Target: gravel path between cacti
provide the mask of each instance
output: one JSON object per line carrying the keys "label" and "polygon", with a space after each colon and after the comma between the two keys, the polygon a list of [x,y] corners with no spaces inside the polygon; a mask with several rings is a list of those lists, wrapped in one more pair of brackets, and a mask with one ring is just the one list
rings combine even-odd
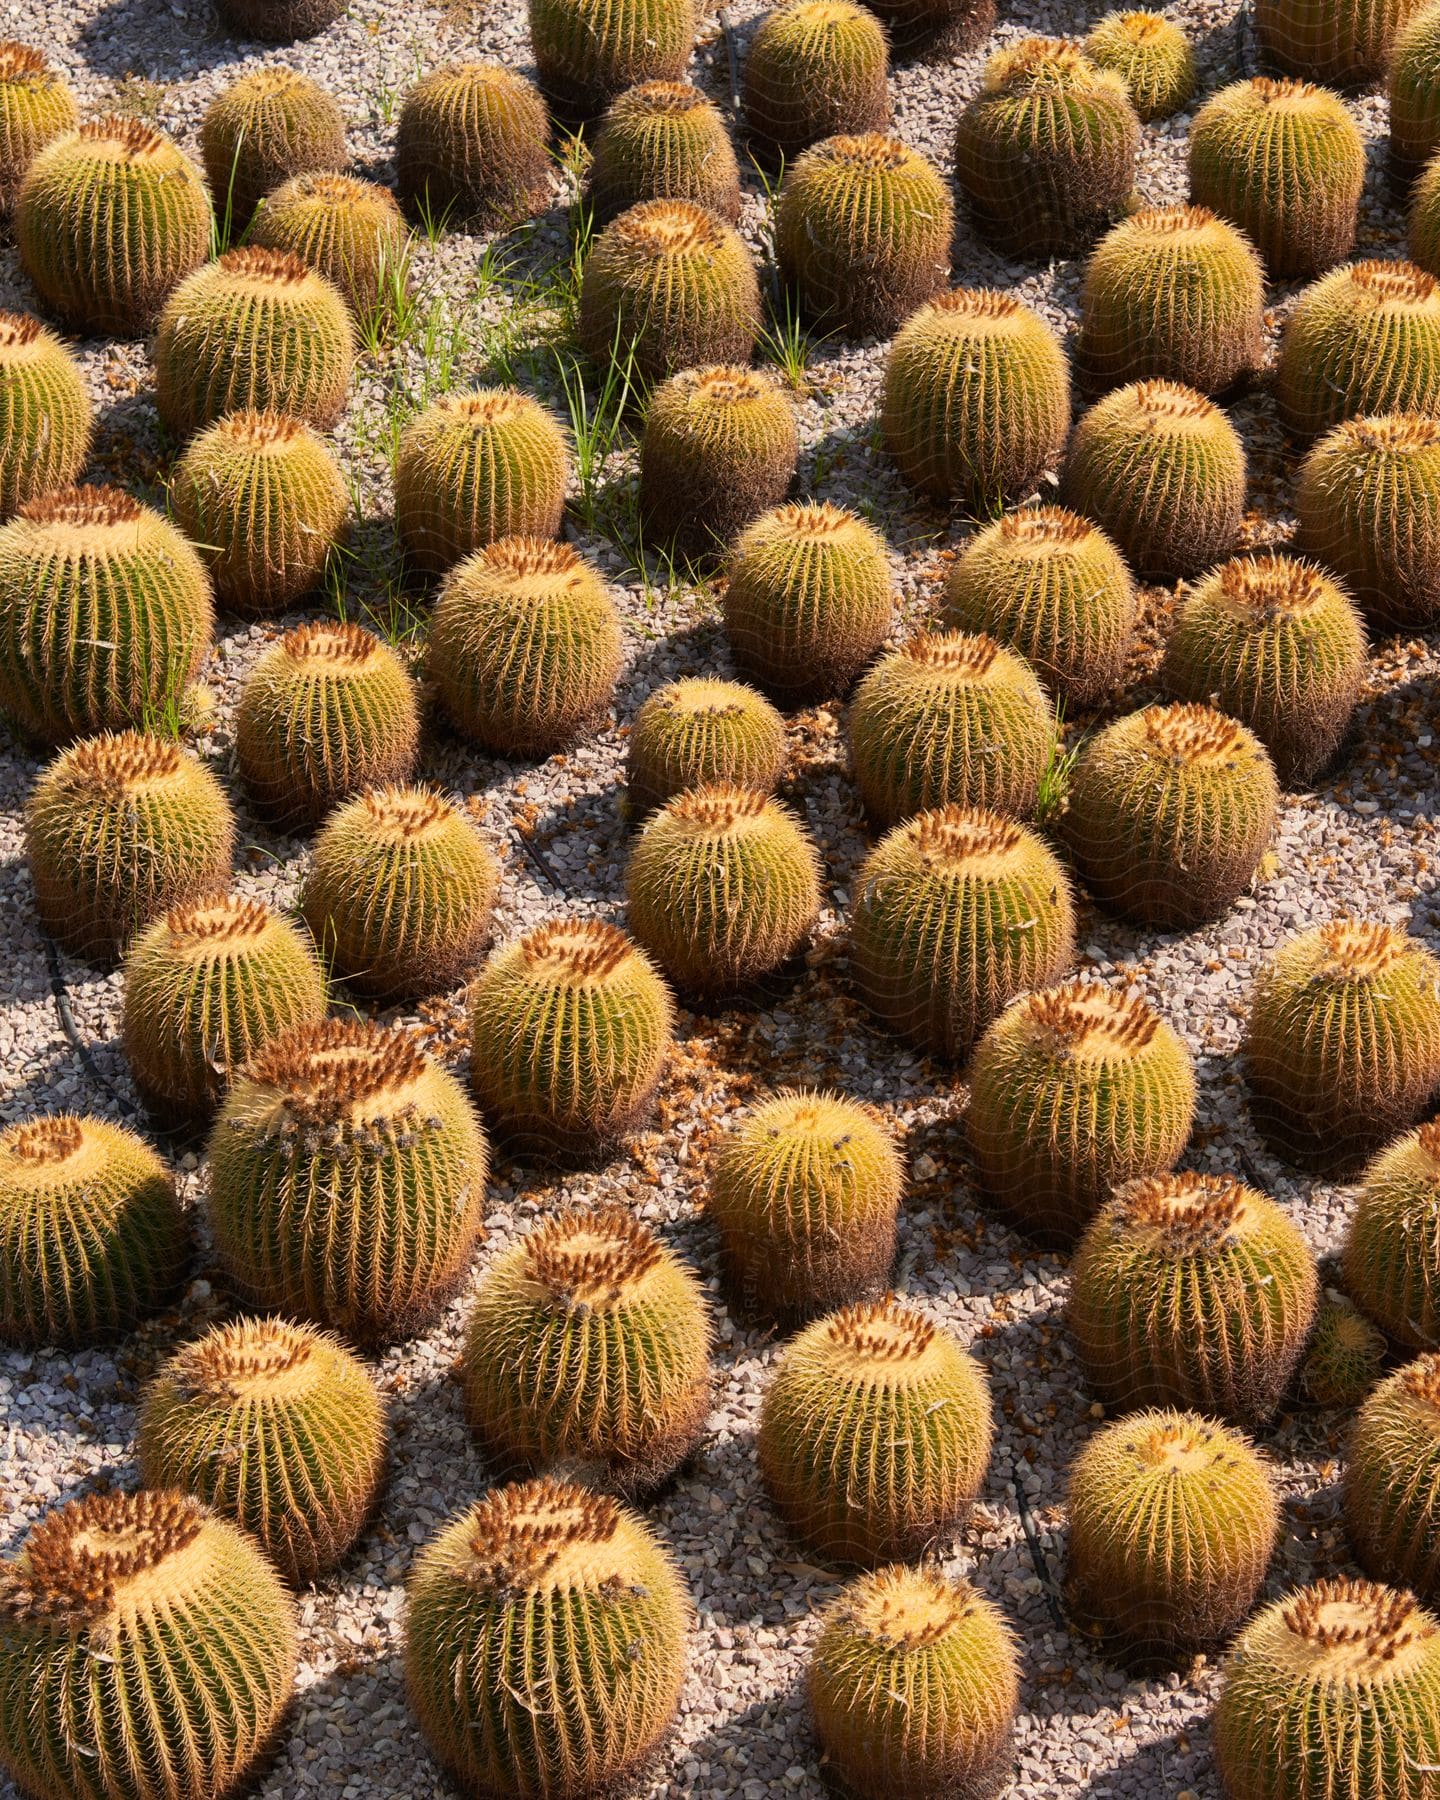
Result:
{"label": "gravel path between cacti", "polygon": [[[632,1160],[561,1184],[503,1165],[492,1187],[485,1261],[561,1198],[621,1196],[703,1267],[715,1295],[722,1374],[710,1434],[696,1464],[650,1512],[684,1564],[698,1609],[691,1676],[672,1753],[648,1793],[817,1798],[824,1792],[799,1680],[831,1578],[788,1542],[766,1508],[753,1461],[753,1431],[775,1344],[725,1317],[713,1235],[698,1204],[716,1128],[754,1092],[784,1081],[829,1081],[878,1104],[906,1136],[914,1172],[900,1240],[902,1285],[974,1347],[992,1375],[1000,1432],[983,1502],[952,1563],[1001,1603],[1021,1633],[1025,1670],[1015,1796],[1211,1797],[1218,1792],[1208,1743],[1213,1670],[1134,1682],[1098,1661],[1058,1620],[1026,1541],[1027,1523],[1052,1574],[1063,1568],[1063,1474],[1095,1419],[1063,1330],[1064,1265],[1011,1237],[978,1208],[957,1140],[963,1090],[951,1071],[906,1052],[871,1028],[848,991],[842,923],[853,873],[866,846],[833,716],[821,710],[796,719],[790,797],[806,814],[827,856],[827,909],[804,975],[755,1007],[684,1018],[658,1127]],[[1312,796],[1288,797],[1262,883],[1221,922],[1186,939],[1142,935],[1085,910],[1083,967],[1146,995],[1185,1036],[1197,1060],[1202,1088],[1191,1164],[1253,1178],[1288,1205],[1321,1255],[1336,1249],[1347,1208],[1343,1190],[1300,1182],[1266,1154],[1247,1124],[1234,1056],[1245,995],[1258,960],[1291,932],[1343,910],[1394,920],[1440,949],[1430,869],[1440,750],[1431,738],[1438,657],[1433,643],[1381,644],[1354,749]],[[379,1518],[339,1577],[302,1596],[303,1665],[294,1721],[258,1793],[421,1800],[448,1792],[406,1711],[399,1664],[403,1583],[416,1548],[487,1481],[450,1375],[468,1299],[462,1294],[440,1326],[381,1360],[396,1430],[393,1477]],[[476,52],[531,67],[521,0],[438,6],[362,0],[318,41],[243,55],[202,0],[8,0],[3,29],[52,55],[88,109],[144,108],[193,152],[201,109],[222,85],[263,60],[289,63],[334,90],[346,110],[358,172],[389,179],[396,96],[422,68]],[[619,917],[626,830],[617,809],[625,729],[642,697],[664,678],[728,666],[712,597],[644,591],[613,544],[576,538],[615,582],[629,623],[629,663],[614,718],[593,741],[537,767],[507,767],[432,737],[423,772],[475,799],[507,869],[499,922],[503,934],[573,910]],[[219,1310],[209,1281],[197,1278],[180,1308],[113,1352],[0,1356],[6,1466],[0,1510],[7,1553],[44,1508],[100,1482],[131,1482],[136,1394],[159,1359]],[[38,764],[8,739],[0,743],[0,1119],[65,1108],[116,1111],[134,1103],[118,1040],[120,981],[67,962],[62,975],[88,1064],[64,1034],[33,912],[18,815]],[[878,449],[873,424],[883,346],[821,349],[801,414],[801,483],[819,496],[864,507],[889,536],[907,617],[925,617],[964,528],[911,501]],[[1345,1565],[1336,1490],[1339,1414],[1290,1413],[1263,1438],[1286,1498],[1283,1542],[1267,1592]],[[85,344],[81,351],[101,417],[89,478],[152,489],[169,459],[154,416],[145,346]],[[363,496],[362,548],[389,555],[388,496],[381,436],[391,386],[415,386],[434,355],[415,345],[400,370],[365,363],[338,443]],[[947,170],[953,119],[977,83],[982,53],[903,66],[893,78],[898,131]],[[997,260],[960,226],[955,280],[1010,287],[1071,333],[1081,265],[1016,269]],[[1252,540],[1283,539],[1290,468],[1265,394],[1234,408],[1254,464]],[[1229,0],[1182,0],[1170,10],[1196,38],[1204,92],[1253,67],[1251,38]],[[240,680],[276,629],[225,624],[207,675],[218,705],[202,751],[223,774],[231,761],[231,713]],[[293,898],[306,852],[243,818],[242,890],[285,904]],[[1385,105],[1372,96],[1354,103],[1372,151],[1360,251],[1395,254],[1401,223],[1380,179]],[[1152,201],[1183,198],[1187,113],[1145,133],[1139,186]],[[420,288],[460,307],[473,289],[480,243],[458,236],[417,255]],[[1037,4],[1007,7],[996,38],[1084,29],[1103,7],[1089,12]],[[728,109],[727,47],[713,19],[703,29],[696,75]],[[463,1051],[463,1011],[446,1001],[424,1018],[445,1055]],[[27,308],[31,300],[10,247],[0,247],[0,305]],[[1149,594],[1147,665],[1174,597]],[[558,245],[566,219],[559,186],[539,239]],[[749,181],[743,226],[758,248],[762,196]],[[460,342],[457,381],[481,379],[479,352]],[[759,5],[732,8],[741,55]],[[179,1159],[189,1199],[199,1186],[193,1153]]]}

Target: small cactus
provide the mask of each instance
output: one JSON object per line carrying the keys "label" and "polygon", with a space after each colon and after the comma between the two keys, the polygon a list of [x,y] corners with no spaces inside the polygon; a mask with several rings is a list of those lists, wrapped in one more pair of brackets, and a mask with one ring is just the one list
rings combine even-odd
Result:
{"label": "small cactus", "polygon": [[1077,350],[1078,366],[1095,389],[1141,380],[1165,380],[1211,394],[1223,393],[1258,369],[1263,359],[1264,272],[1257,253],[1241,232],[1203,206],[1144,208],[1116,225],[1097,245],[1087,266],[1081,297],[1082,327]]}
{"label": "small cactus", "polygon": [[303,1584],[339,1562],[359,1534],[378,1494],[385,1470],[387,1432],[384,1403],[364,1366],[336,1337],[277,1319],[241,1318],[219,1325],[183,1346],[162,1365],[145,1393],[137,1430],[141,1474],[148,1487],[184,1490],[249,1531],[288,1581]]}
{"label": "small cactus", "polygon": [[319,834],[301,896],[301,911],[328,964],[357,992],[387,1003],[441,992],[457,984],[477,963],[488,941],[500,877],[499,866],[465,814],[437,792],[417,787],[371,788],[334,810]]}
{"label": "small cactus", "polygon": [[1087,709],[1108,697],[1119,684],[1127,666],[1138,609],[1134,583],[1114,543],[1092,523],[1058,506],[1040,505],[1009,513],[974,536],[947,577],[943,621],[959,631],[986,635],[1018,653],[1069,706]]}
{"label": "small cactus", "polygon": [[214,775],[193,755],[172,740],[134,733],[115,733],[79,741],[54,759],[40,774],[27,804],[24,827],[38,913],[47,930],[72,954],[101,963],[116,960],[134,934],[169,909],[224,890],[229,885],[235,832],[231,809]]}
{"label": "small cactus", "polygon": [[1250,883],[1274,831],[1278,791],[1275,769],[1264,746],[1247,727],[1206,705],[1149,706],[1102,729],[1080,752],[1070,785],[1067,833],[1082,880],[1098,901],[1124,916],[1161,930],[1184,930],[1223,914]]}
{"label": "small cactus", "polygon": [[782,505],[756,519],[736,540],[730,561],[729,577],[721,603],[729,644],[741,669],[782,704],[794,706],[844,693],[885,642],[894,610],[893,583],[885,542],[876,530],[852,512],[828,503],[808,500]]}
{"label": "small cactus", "polygon": [[1344,258],[1354,245],[1365,166],[1365,143],[1340,97],[1304,82],[1258,77],[1233,83],[1212,96],[1198,113],[1191,128],[1188,152],[1190,199],[1241,229],[1263,257],[1271,275],[1278,279],[1312,276]]}
{"label": "small cactus", "polygon": [[996,0],[878,0],[872,9],[880,19],[893,43],[907,54],[926,53],[959,54],[981,44],[995,26]]}
{"label": "small cactus", "polygon": [[182,702],[210,646],[213,612],[210,585],[199,555],[163,516],[116,488],[83,486],[50,492],[24,504],[14,519],[0,530],[0,703],[29,735],[46,744],[60,744],[80,735],[148,723]]}
{"label": "small cactus", "polygon": [[1395,1343],[1412,1351],[1440,1348],[1440,1121],[1430,1120],[1386,1145],[1365,1168],[1350,1219],[1342,1257],[1346,1288],[1365,1314]]}
{"label": "small cactus", "polygon": [[171,500],[176,518],[205,561],[219,605],[233,612],[251,616],[286,611],[322,582],[331,552],[348,531],[350,502],[343,475],[321,438],[301,421],[276,412],[246,410],[225,415],[190,441],[172,477]]}
{"label": "small cactus", "polygon": [[261,1550],[245,1534],[185,1494],[96,1492],[47,1513],[30,1531],[16,1556],[0,1565],[0,1763],[35,1800],[167,1800],[218,1800],[237,1791],[279,1730],[293,1690],[297,1656],[295,1607]]}
{"label": "small cactus", "polygon": [[289,1029],[263,1048],[232,1088],[219,1113],[209,1144],[209,1216],[217,1254],[233,1285],[254,1304],[331,1326],[362,1342],[410,1336],[438,1314],[465,1276],[482,1222],[488,1151],[484,1134],[457,1080],[422,1053],[413,1035],[365,1021],[336,1019]]}
{"label": "small cactus", "polygon": [[1183,31],[1161,15],[1148,10],[1109,12],[1091,29],[1083,43],[1084,52],[1096,66],[1121,78],[1138,118],[1144,123],[1170,117],[1188,103],[1194,92],[1196,76],[1194,49]]}
{"label": "small cactus", "polygon": [[1347,728],[1367,675],[1367,634],[1346,594],[1315,565],[1281,553],[1263,552],[1229,561],[1214,571],[1183,600],[1167,645],[1162,679],[1169,691],[1184,701],[1209,701],[1248,726],[1268,749],[1282,786],[1302,787],[1331,760]]}
{"label": "small cactus", "polygon": [[322,623],[300,625],[267,650],[255,664],[242,688],[235,718],[236,763],[253,805],[287,829],[315,824],[341,802],[366,789],[404,784],[413,772],[420,736],[419,708],[413,682],[393,652],[358,624]]}
{"label": "small cactus", "polygon": [[[690,1607],[676,1564],[638,1514],[585,1487],[545,1478],[493,1489],[445,1528],[419,1556],[409,1581],[404,1664],[411,1703],[433,1752],[469,1793],[537,1800],[598,1792],[639,1778],[657,1754],[675,1720],[684,1681]],[[559,1705],[556,1683],[558,1670],[574,1670],[574,1686]]]}
{"label": "small cactus", "polygon": [[941,504],[959,500],[976,511],[997,511],[1007,501],[1025,497],[1060,455],[1071,428],[1070,382],[1067,358],[1051,330],[1035,312],[1010,295],[993,290],[956,289],[921,306],[896,335],[886,358],[881,412],[882,436],[904,480]]}
{"label": "small cactus", "polygon": [[1329,1290],[1323,1295],[1300,1372],[1299,1388],[1305,1399],[1318,1406],[1352,1408],[1360,1404],[1381,1379],[1387,1348],[1385,1337],[1349,1300]]}
{"label": "small cactus", "polygon": [[333,97],[309,78],[281,65],[264,65],[235,81],[212,100],[201,121],[199,135],[201,158],[217,208],[231,235],[238,239],[263,200],[291,176],[343,170],[349,159],[343,114]]}
{"label": "small cactus", "polygon": [[1069,1578],[1073,1601],[1087,1626],[1114,1642],[1124,1656],[1171,1666],[1218,1645],[1242,1622],[1256,1602],[1278,1539],[1281,1507],[1271,1477],[1247,1438],[1192,1411],[1154,1410],[1134,1413],[1096,1433],[1076,1459],[1068,1482]]}
{"label": "small cactus", "polygon": [[1102,397],[1077,423],[1060,490],[1067,504],[1101,524],[1142,578],[1168,581],[1199,574],[1232,552],[1245,510],[1247,459],[1238,433],[1220,408],[1195,390],[1173,382],[1153,380],[1133,384]]}
{"label": "small cactus", "polygon": [[228,895],[175,908],[149,926],[131,945],[124,964],[123,1046],[136,1085],[153,1112],[180,1120],[204,1118],[214,1110],[237,1073],[262,1046],[286,1027],[323,1020],[327,1009],[326,984],[307,937],[261,902]]}
{"label": "small cactus", "polygon": [[1349,1439],[1344,1478],[1344,1513],[1347,1533],[1361,1567],[1376,1577],[1415,1592],[1423,1601],[1432,1602],[1440,1595],[1440,1357],[1431,1352],[1416,1359],[1379,1384],[1361,1406]]}
{"label": "small cactus", "polygon": [[1386,75],[1397,34],[1427,0],[1262,0],[1256,0],[1253,22],[1260,49],[1268,63],[1288,74],[1341,89],[1361,89],[1375,85]]}
{"label": "small cactus", "polygon": [[397,131],[396,154],[397,188],[405,211],[416,221],[486,230],[508,229],[542,210],[550,190],[549,119],[536,87],[512,69],[493,62],[473,61],[445,66],[420,79],[404,96]]}
{"label": "small cactus", "polygon": [[605,113],[595,137],[589,191],[596,218],[603,224],[635,204],[654,199],[689,200],[733,224],[740,214],[739,167],[726,125],[718,109],[689,81],[661,80],[640,83],[617,96]]}
{"label": "small cactus", "polygon": [[38,49],[13,41],[0,41],[0,219],[9,216],[15,208],[24,176],[38,152],[56,137],[74,130],[79,123],[79,111],[71,89]]}
{"label": "small cactus", "polygon": [[970,1062],[966,1129],[982,1192],[1026,1235],[1046,1245],[1071,1245],[1116,1187],[1137,1178],[1169,1173],[1189,1142],[1197,1086],[1185,1042],[1141,998],[1079,979],[1019,997],[984,1033]]}
{"label": "small cactus", "polygon": [[453,569],[443,587],[432,620],[428,664],[444,708],[461,735],[498,754],[516,757],[545,757],[570,742],[602,714],[610,701],[622,660],[623,642],[619,618],[597,571],[570,546],[517,535],[478,550]]}
{"label": "small cactus", "polygon": [[868,815],[877,828],[888,829],[923,811],[946,806],[977,807],[1022,817],[1032,814],[1055,740],[1055,720],[1046,697],[1028,664],[986,636],[921,632],[883,657],[861,682],[848,715],[847,734],[856,783]]}
{"label": "small cactus", "polygon": [[1404,630],[1430,630],[1440,617],[1440,419],[1405,413],[1350,419],[1334,427],[1313,446],[1301,467],[1296,488],[1297,545],[1331,571],[1379,627]]}
{"label": "small cactus", "polygon": [[401,433],[394,474],[395,520],[408,557],[424,574],[440,575],[473,552],[505,537],[548,539],[558,537],[564,512],[567,465],[566,439],[552,415],[533,398],[512,388],[484,388],[442,396],[408,422]]}
{"label": "small cactus", "polygon": [[1422,6],[1413,12],[1395,38],[1388,74],[1390,172],[1394,185],[1404,189],[1422,171],[1440,145],[1440,18],[1430,6]]}
{"label": "small cactus", "polygon": [[810,1709],[826,1767],[859,1800],[914,1800],[941,1793],[965,1800],[994,1800],[1009,1786],[1019,1686],[1015,1637],[1000,1611],[965,1581],[949,1581],[939,1569],[894,1564],[855,1577],[825,1609],[806,1675]]}
{"label": "small cactus", "polygon": [[721,784],[772,794],[785,770],[788,756],[784,719],[762,696],[743,684],[706,678],[688,678],[654,689],[637,712],[627,747],[627,795],[632,817],[646,814],[686,789]]}
{"label": "small cactus", "polygon": [[985,64],[981,89],[961,113],[955,143],[956,178],[981,235],[1007,254],[1042,259],[1083,249],[1125,211],[1132,189],[1141,128],[1123,80],[1093,63],[1076,42],[1032,36],[998,51]]}
{"label": "small cactus", "polygon": [[271,43],[286,43],[319,35],[346,10],[344,0],[216,0],[222,20],[236,36]]}
{"label": "small cactus", "polygon": [[885,32],[871,10],[850,0],[785,0],[764,16],[750,46],[744,69],[743,108],[750,142],[769,160],[792,159],[812,144],[835,135],[885,132],[893,117],[888,86],[888,47]]}
{"label": "small cactus", "polygon": [[807,940],[820,908],[820,857],[806,829],[788,809],[752,790],[716,785],[685,791],[675,796],[646,823],[633,849],[626,873],[629,921],[633,932],[683,991],[704,995],[731,992],[779,969]]}
{"label": "small cactus", "polygon": [[404,290],[408,259],[408,230],[392,193],[377,184],[334,172],[296,175],[269,194],[249,233],[247,242],[277,253],[293,256],[332,282],[361,321],[383,317],[396,295]]}
{"label": "small cactus", "polygon": [[1306,443],[1340,422],[1359,416],[1407,412],[1440,417],[1440,281],[1409,262],[1363,261],[1333,271],[1303,291],[1284,328],[1275,378],[1276,407],[1285,428]]}
{"label": "small cactus", "polygon": [[1305,1238],[1277,1204],[1232,1178],[1186,1172],[1143,1178],[1121,1188],[1090,1224],[1072,1262],[1068,1322],[1087,1382],[1107,1407],[1120,1411],[1169,1406],[1194,1409],[1249,1428],[1266,1422],[1278,1406],[1305,1349],[1316,1311],[1319,1277]]}
{"label": "small cactus", "polygon": [[668,990],[649,959],[617,927],[598,920],[576,919],[540,926],[494,953],[471,988],[471,1081],[484,1115],[520,1151],[584,1159],[602,1156],[647,1124],[672,1040],[673,1009]]}
{"label": "small cactus", "polygon": [[785,176],[776,212],[774,249],[781,278],[795,290],[802,311],[826,332],[852,338],[890,335],[916,308],[944,288],[949,274],[954,218],[948,188],[928,160],[897,137],[874,133],[828,137],[801,154]]}
{"label": "small cactus", "polygon": [[460,1361],[468,1418],[491,1460],[508,1474],[564,1467],[629,1498],[645,1495],[667,1480],[696,1448],[711,1404],[710,1326],[700,1279],[623,1206],[570,1210],[545,1219],[490,1267],[477,1290]]}
{"label": "small cactus", "polygon": [[1440,1089],[1440,962],[1398,927],[1341,917],[1302,933],[1283,944],[1256,977],[1243,1050],[1252,1117],[1275,1147],[1296,1165],[1338,1176],[1413,1122]]}
{"label": "small cactus", "polygon": [[807,1327],[785,1349],[763,1402],[757,1444],[760,1472],[777,1511],[798,1540],[835,1564],[873,1566],[940,1553],[964,1524],[988,1468],[994,1431],[988,1382],[980,1364],[926,1315],[891,1296],[837,1311]]}
{"label": "small cactus", "polygon": [[1395,1800],[1424,1800],[1432,1781],[1427,1771],[1440,1765],[1440,1623],[1409,1595],[1370,1582],[1341,1579],[1317,1582],[1264,1609],[1236,1640],[1224,1664],[1221,1691],[1210,1726],[1222,1788],[1230,1800],[1332,1800],[1346,1792]]}
{"label": "small cactus", "polygon": [[905,1168],[891,1132],[871,1108],[835,1093],[785,1088],[753,1108],[724,1133],[714,1163],[704,1209],[719,1231],[734,1287],[745,1311],[787,1321],[810,1318],[844,1304],[877,1297],[887,1286],[895,1252],[898,1211],[905,1184]]}
{"label": "small cactus", "polygon": [[799,449],[794,406],[776,379],[760,371],[725,365],[682,371],[663,384],[650,399],[639,455],[639,502],[651,536],[697,553],[721,549],[758,514],[784,500],[795,474]]}
{"label": "small cactus", "polygon": [[87,459],[92,438],[93,410],[81,371],[59,340],[32,316],[0,311],[0,525],[25,504],[48,492],[69,487],[76,480]]}
{"label": "small cactus", "polygon": [[52,1115],[9,1126],[0,1135],[0,1341],[17,1346],[78,1346],[117,1336],[166,1304],[178,1290],[190,1255],[188,1233],[171,1177],[154,1151],[130,1130],[100,1118]]}
{"label": "small cactus", "polygon": [[699,14],[692,0],[528,0],[530,37],[541,87],[556,115],[570,122],[597,118],[621,93],[645,82],[682,80],[692,51]]}
{"label": "small cactus", "polygon": [[335,286],[294,257],[252,246],[229,251],[182,283],[166,304],[158,324],[154,350],[157,407],[168,430],[182,438],[227,414],[244,409],[274,410],[326,430],[335,425],[347,405],[356,339],[349,309]]}
{"label": "small cactus", "polygon": [[875,1015],[900,1036],[938,1054],[961,1059],[994,1018],[1022,991],[1051,983],[1067,972],[1075,957],[1075,921],[1068,880],[1057,858],[1036,834],[992,812],[947,806],[921,813],[893,829],[868,856],[858,875],[850,927],[852,968],[859,991]]}
{"label": "small cactus", "polygon": [[750,361],[762,321],[758,275],[749,250],[731,226],[690,201],[658,199],[637,204],[621,214],[600,232],[584,266],[576,331],[583,350],[601,368],[618,361],[640,383],[655,383],[687,367]]}
{"label": "small cactus", "polygon": [[209,254],[214,220],[210,199],[200,170],[165,135],[138,120],[110,114],[53,139],[31,161],[16,204],[14,222],[22,265],[45,306],[73,328],[86,333],[138,337],[149,332],[170,292],[203,263]]}

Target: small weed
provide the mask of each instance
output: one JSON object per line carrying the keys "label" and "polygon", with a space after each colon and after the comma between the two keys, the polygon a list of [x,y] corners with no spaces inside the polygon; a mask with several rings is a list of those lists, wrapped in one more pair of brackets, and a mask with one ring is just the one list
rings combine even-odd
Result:
{"label": "small weed", "polygon": [[1042,826],[1053,824],[1064,811],[1081,744],[1066,748],[1063,736],[1063,703],[1056,708],[1056,731],[1045,768],[1042,772],[1037,798],[1036,811],[1037,822]]}
{"label": "small weed", "polygon": [[633,342],[621,350],[618,321],[615,342],[605,365],[603,376],[592,405],[581,360],[572,352],[556,350],[554,355],[569,418],[574,447],[576,475],[581,492],[575,508],[588,529],[597,530],[600,492],[607,466],[621,439],[623,418],[631,395],[635,391]]}
{"label": "small weed", "polygon": [[807,376],[812,350],[811,340],[804,326],[794,296],[788,288],[782,288],[778,298],[773,298],[767,308],[768,320],[761,330],[759,340],[762,355],[779,369],[790,389],[802,394],[810,391]]}

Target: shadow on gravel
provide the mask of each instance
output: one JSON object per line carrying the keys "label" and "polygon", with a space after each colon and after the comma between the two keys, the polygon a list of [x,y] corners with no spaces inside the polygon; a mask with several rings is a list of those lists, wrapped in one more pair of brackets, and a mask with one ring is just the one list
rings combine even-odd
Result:
{"label": "shadow on gravel", "polygon": [[78,53],[95,74],[118,78],[134,74],[155,82],[185,81],[206,70],[233,63],[238,65],[248,52],[252,55],[257,46],[245,46],[222,31],[213,8],[195,9],[177,29],[176,9],[169,0],[108,0],[96,10],[76,39]]}

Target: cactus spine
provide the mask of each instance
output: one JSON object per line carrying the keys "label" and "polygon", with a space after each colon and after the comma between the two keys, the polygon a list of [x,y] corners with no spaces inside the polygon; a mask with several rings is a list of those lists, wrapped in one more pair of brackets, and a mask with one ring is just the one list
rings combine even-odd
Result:
{"label": "cactus spine", "polygon": [[549,121],[540,95],[526,78],[496,63],[473,61],[442,67],[417,82],[404,97],[397,132],[396,157],[398,194],[411,217],[434,225],[442,223],[482,230],[508,229],[543,209],[549,190]]}
{"label": "cactus spine", "polygon": [[1275,389],[1280,420],[1293,435],[1307,442],[1334,425],[1356,416],[1408,412],[1440,417],[1440,281],[1407,261],[1362,261],[1333,271],[1304,291],[1286,324],[1276,370]]}
{"label": "cactus spine", "polygon": [[688,0],[565,0],[528,0],[531,42],[542,89],[556,114],[569,121],[595,118],[622,93],[644,82],[680,82],[692,51],[699,12]]}
{"label": "cactus spine", "polygon": [[595,138],[589,190],[597,218],[603,223],[637,203],[654,199],[687,200],[734,224],[740,213],[739,167],[724,120],[716,107],[690,82],[661,80],[642,83],[624,91],[609,105]]}
{"label": "cactus spine", "polygon": [[202,119],[199,134],[201,158],[216,205],[231,234],[238,238],[263,200],[286,179],[306,173],[342,171],[349,159],[343,116],[334,98],[310,79],[286,67],[266,65],[235,81],[211,102]]}
{"label": "cactus spine", "polygon": [[769,794],[776,788],[787,763],[788,748],[783,718],[761,695],[740,683],[690,677],[654,690],[641,706],[632,727],[627,754],[628,803],[633,817],[647,813],[686,789],[722,784]]}
{"label": "cactus spine", "polygon": [[42,52],[16,41],[0,41],[0,219],[13,213],[25,174],[37,154],[54,138],[75,129],[79,121],[78,107],[69,86],[50,66]]}
{"label": "cactus spine", "polygon": [[31,316],[0,311],[0,525],[23,505],[48,492],[69,487],[76,480],[88,457],[93,429],[92,406],[80,370],[58,339]]}
{"label": "cactus spine", "polygon": [[1416,9],[1396,36],[1388,74],[1390,172],[1395,185],[1404,189],[1425,166],[1440,143],[1440,20],[1427,5]]}
{"label": "cactus spine", "polygon": [[1346,1287],[1363,1311],[1380,1326],[1390,1340],[1411,1350],[1440,1348],[1440,1121],[1430,1120],[1387,1145],[1365,1168],[1342,1252]]}
{"label": "cactus spine", "polygon": [[884,133],[891,121],[892,111],[888,87],[888,47],[885,32],[871,10],[850,0],[787,0],[762,18],[744,65],[743,106],[750,141],[768,159],[792,159],[815,142],[840,134]]}
{"label": "cactus spine", "polygon": [[1196,73],[1194,51],[1185,33],[1160,14],[1142,10],[1110,12],[1089,30],[1082,48],[1097,67],[1117,75],[1123,83],[1138,117],[1143,123],[1170,117],[1188,103],[1194,92]]}
{"label": "cactus spine", "polygon": [[1440,1358],[1433,1353],[1421,1356],[1379,1384],[1360,1409],[1349,1440],[1344,1479],[1344,1511],[1347,1532],[1361,1566],[1377,1578],[1414,1591],[1423,1601],[1433,1601],[1440,1590]]}
{"label": "cactus spine", "polygon": [[360,320],[383,317],[394,299],[404,291],[409,257],[408,232],[398,205],[387,188],[342,174],[322,173],[296,175],[269,194],[249,233],[249,243],[297,258],[333,283]]}

